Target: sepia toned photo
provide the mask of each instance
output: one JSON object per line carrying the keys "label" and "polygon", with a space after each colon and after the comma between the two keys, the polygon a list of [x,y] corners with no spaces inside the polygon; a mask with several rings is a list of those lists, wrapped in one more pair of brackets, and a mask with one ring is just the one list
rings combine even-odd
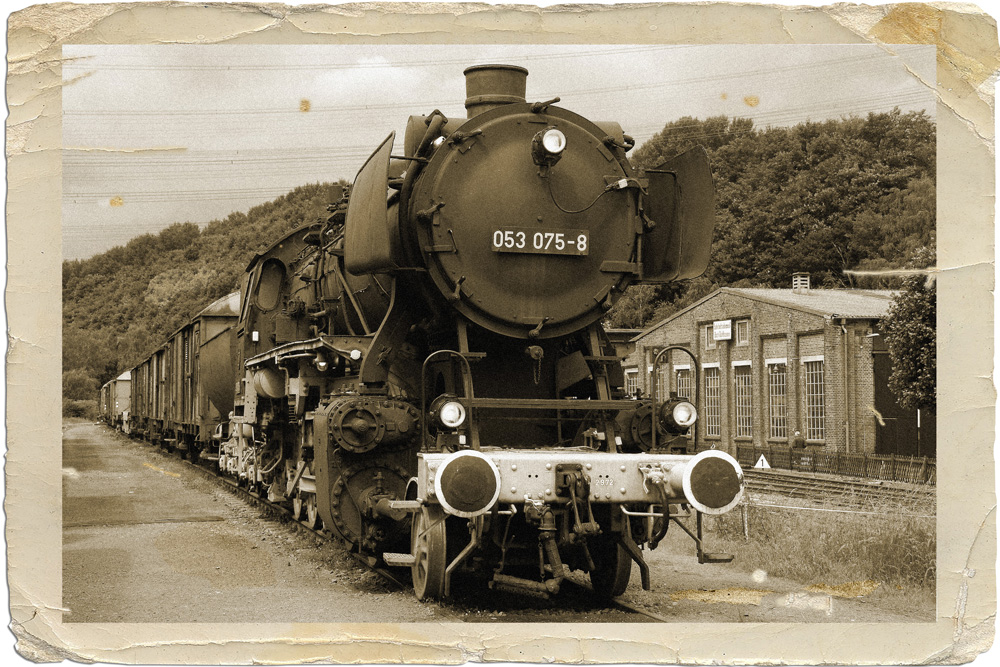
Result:
{"label": "sepia toned photo", "polygon": [[[985,152],[959,148],[992,132],[992,115],[948,106],[940,44],[892,26],[974,24],[993,32],[959,77],[996,71],[996,24],[982,15],[884,11],[863,39],[846,39],[861,15],[833,14],[824,39],[676,39],[680,8],[592,9],[622,28],[637,20],[653,36],[643,41],[596,29],[559,37],[567,13],[548,9],[541,29],[513,39],[482,39],[474,11],[452,8],[473,23],[443,38],[408,40],[388,31],[361,35],[364,20],[408,17],[415,32],[445,23],[429,9],[289,12],[272,39],[225,39],[200,25],[195,35],[180,10],[214,12],[252,34],[255,9],[170,7],[162,39],[100,37],[127,24],[111,5],[93,7],[82,32],[12,63],[55,75],[58,134],[46,138],[47,211],[60,221],[35,242],[42,283],[60,287],[54,336],[38,343],[51,357],[62,400],[39,392],[28,401],[48,416],[36,460],[59,489],[35,536],[57,551],[26,607],[48,609],[19,622],[20,592],[12,598],[20,654],[37,662],[68,657],[115,662],[321,661],[860,662],[964,661],[989,646],[993,611],[992,392],[969,378],[989,363],[992,242],[992,218],[979,207],[955,216],[974,188],[994,187]],[[17,177],[10,179],[11,331],[16,332],[33,302],[16,244],[32,227]],[[10,38],[23,38],[53,18],[84,20],[62,5],[11,22]],[[17,515],[20,423],[9,429],[8,510]],[[710,640],[761,624],[782,637],[770,649],[751,637],[734,649]],[[34,137],[15,128],[7,155],[29,154]],[[983,414],[958,427],[955,407],[963,398]],[[816,624],[835,629],[836,653],[815,639]],[[984,353],[953,361],[980,329]],[[507,27],[530,13],[483,8]],[[17,395],[18,344],[13,345],[8,395]],[[942,522],[943,511],[962,501],[966,519]],[[886,632],[915,637],[901,646],[879,641]],[[14,573],[22,535],[11,541]],[[328,21],[360,21],[353,32]]]}

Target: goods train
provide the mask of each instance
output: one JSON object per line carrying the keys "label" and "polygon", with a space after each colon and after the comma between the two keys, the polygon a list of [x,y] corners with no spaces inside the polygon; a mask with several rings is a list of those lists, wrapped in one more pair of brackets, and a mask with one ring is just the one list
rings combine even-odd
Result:
{"label": "goods train", "polygon": [[[131,372],[131,408],[126,421],[133,433],[217,463],[219,469],[292,509],[297,519],[332,530],[356,551],[391,566],[409,566],[418,599],[448,597],[454,577],[480,578],[491,588],[545,597],[555,594],[570,570],[584,570],[601,597],[621,595],[636,562],[646,589],[651,585],[642,549],[655,548],[673,522],[694,538],[700,562],[730,560],[702,549],[701,516],[732,510],[743,494],[743,475],[738,463],[722,451],[687,453],[684,435],[698,417],[692,404],[673,396],[627,397],[621,363],[600,322],[628,285],[694,278],[706,269],[713,227],[714,191],[706,153],[696,148],[640,175],[625,156],[635,142],[615,122],[593,122],[550,101],[528,102],[525,97],[527,70],[511,65],[482,65],[466,69],[467,118],[448,118],[439,111],[409,118],[399,155],[393,132],[377,147],[327,221],[298,228],[251,259],[239,293],[211,305]],[[679,521],[694,515],[696,531]]]}

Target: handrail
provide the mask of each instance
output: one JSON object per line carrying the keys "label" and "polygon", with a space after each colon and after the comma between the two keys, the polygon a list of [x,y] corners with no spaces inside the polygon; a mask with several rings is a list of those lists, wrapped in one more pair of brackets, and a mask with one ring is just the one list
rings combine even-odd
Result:
{"label": "handrail", "polygon": [[[653,411],[651,415],[651,451],[656,449],[656,436],[658,428],[657,420],[659,407],[658,384],[658,372],[660,359],[664,354],[674,350],[681,350],[690,356],[694,372],[694,391],[693,404],[698,411],[698,396],[700,381],[698,362],[693,352],[685,347],[678,345],[670,345],[660,350],[654,358],[650,383],[653,400]],[[692,434],[692,441],[697,447],[697,431],[698,421],[697,418],[691,428]]]}
{"label": "handrail", "polygon": [[[463,397],[470,401],[474,400],[473,380],[468,360],[462,353],[449,349],[434,351],[424,359],[421,370],[421,420],[422,436],[421,449],[425,446],[428,436],[427,414],[426,371],[430,362],[438,356],[448,356],[460,358],[462,362],[463,386]],[[471,405],[467,412],[470,447],[475,450],[480,450],[478,432],[474,422],[474,415]]]}

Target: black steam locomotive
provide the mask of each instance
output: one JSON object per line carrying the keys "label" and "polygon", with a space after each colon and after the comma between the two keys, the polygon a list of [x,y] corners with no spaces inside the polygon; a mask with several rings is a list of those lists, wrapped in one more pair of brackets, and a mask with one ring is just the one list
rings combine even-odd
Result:
{"label": "black steam locomotive", "polygon": [[360,552],[410,570],[419,599],[447,596],[457,574],[480,576],[495,588],[545,596],[556,593],[569,569],[587,571],[598,594],[612,597],[625,591],[633,560],[650,586],[641,546],[655,547],[680,516],[696,515],[699,560],[726,560],[701,548],[701,514],[728,512],[742,497],[742,471],[724,452],[677,453],[676,438],[696,420],[694,405],[672,397],[629,398],[624,392],[621,362],[599,322],[628,285],[694,278],[706,268],[714,221],[712,180],[704,150],[691,151],[639,177],[625,155],[635,142],[614,122],[595,123],[556,105],[559,99],[530,103],[525,100],[526,69],[487,64],[466,69],[468,118],[450,120],[438,111],[408,119],[400,156],[393,153],[394,132],[375,150],[327,222],[297,229],[251,260],[242,285],[238,320],[231,330],[234,398],[228,423],[190,447],[216,457],[221,470],[257,487],[313,526],[321,522]]}

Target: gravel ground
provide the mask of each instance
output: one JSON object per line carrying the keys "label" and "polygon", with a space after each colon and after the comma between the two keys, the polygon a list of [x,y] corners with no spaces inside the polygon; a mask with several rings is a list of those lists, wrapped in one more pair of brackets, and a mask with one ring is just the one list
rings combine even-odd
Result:
{"label": "gravel ground", "polygon": [[346,555],[275,520],[270,519],[212,481],[191,472],[181,460],[163,455],[149,446],[126,440],[89,423],[72,425],[64,430],[64,480],[63,605],[70,609],[63,622],[421,622],[444,620],[449,614],[443,608],[419,604],[409,591],[397,590],[375,574],[364,570]]}
{"label": "gravel ground", "polygon": [[[584,587],[568,585],[555,601],[533,600],[491,592],[457,590],[455,599],[445,603],[418,603],[409,590],[401,590],[358,565],[349,555],[282,520],[269,518],[215,482],[191,471],[186,463],[153,448],[89,423],[64,424],[64,490],[63,603],[69,610],[64,622],[639,622],[654,620],[598,604],[585,589],[586,577],[575,577]],[[672,530],[658,549],[646,553],[652,575],[652,591],[642,591],[636,566],[623,602],[672,622],[909,622],[933,620],[933,603],[908,610],[884,590],[862,582],[836,589],[815,587],[826,582],[798,582],[742,571],[737,564],[697,564],[693,542],[679,530]]]}

